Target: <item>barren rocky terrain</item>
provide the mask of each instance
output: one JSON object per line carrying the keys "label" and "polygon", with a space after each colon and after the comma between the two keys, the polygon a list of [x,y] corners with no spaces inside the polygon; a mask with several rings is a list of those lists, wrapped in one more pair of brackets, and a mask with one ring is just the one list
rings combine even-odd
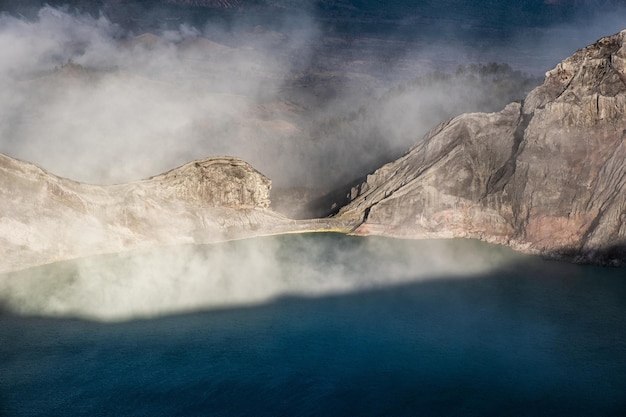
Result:
{"label": "barren rocky terrain", "polygon": [[160,245],[199,244],[270,234],[304,231],[347,230],[351,226],[346,222],[323,220],[299,221],[292,220],[269,209],[270,180],[242,160],[235,158],[210,158],[192,162],[163,174],[141,181],[125,184],[106,186],[82,184],[55,176],[31,164],[0,154],[0,250],[3,255],[0,270],[4,272],[52,262],[103,253],[111,253]]}
{"label": "barren rocky terrain", "polygon": [[402,158],[377,170],[352,191],[352,201],[339,212],[339,219],[363,219],[356,233],[418,238],[449,237],[468,237],[508,245],[523,251],[579,261],[622,264],[626,259],[626,126],[624,117],[626,109],[626,30],[580,50],[548,72],[544,83],[532,91],[522,103],[512,103],[498,113],[464,114],[440,125]]}

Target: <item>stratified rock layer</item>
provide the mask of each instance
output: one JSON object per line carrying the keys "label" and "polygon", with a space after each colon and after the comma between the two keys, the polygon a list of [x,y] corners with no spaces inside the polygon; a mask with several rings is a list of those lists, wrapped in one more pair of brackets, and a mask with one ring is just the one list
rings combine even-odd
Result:
{"label": "stratified rock layer", "polygon": [[339,212],[339,218],[363,221],[355,233],[417,238],[440,237],[468,237],[508,245],[520,250],[578,261],[617,264],[626,263],[626,45],[626,30],[578,51],[546,74],[545,82],[530,93],[522,104],[512,103],[499,113],[462,115],[438,126],[402,158],[379,169],[352,191],[352,201]]}

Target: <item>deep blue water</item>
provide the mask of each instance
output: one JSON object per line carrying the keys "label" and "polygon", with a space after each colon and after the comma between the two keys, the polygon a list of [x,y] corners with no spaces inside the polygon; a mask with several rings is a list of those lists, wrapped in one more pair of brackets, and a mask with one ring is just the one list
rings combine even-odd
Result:
{"label": "deep blue water", "polygon": [[[429,277],[314,296],[286,295],[265,302],[113,322],[103,322],[65,317],[22,316],[9,313],[0,316],[0,414],[4,416],[106,415],[117,416],[330,416],[617,416],[626,415],[626,277],[624,270],[570,265],[511,254],[506,250],[483,244],[457,242],[443,254],[467,266],[469,277],[460,278],[448,269],[448,276]],[[395,275],[435,258],[432,242],[376,240],[374,245],[354,238],[330,235],[313,235],[306,237],[284,236],[255,241],[279,247],[281,272],[297,275],[313,267],[330,276],[333,265],[320,265],[322,260],[343,263],[342,273],[356,272],[366,278],[362,265],[371,273]],[[487,259],[491,252],[500,253],[496,267],[483,270],[469,259]],[[225,245],[228,257],[241,253],[244,242]]]}

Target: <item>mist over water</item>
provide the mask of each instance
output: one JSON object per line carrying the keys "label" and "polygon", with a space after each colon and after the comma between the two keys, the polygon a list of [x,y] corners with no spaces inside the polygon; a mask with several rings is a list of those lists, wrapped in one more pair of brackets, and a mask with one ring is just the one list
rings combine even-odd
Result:
{"label": "mist over water", "polygon": [[4,275],[0,281],[0,301],[7,310],[18,314],[85,318],[108,321],[161,316],[174,313],[260,304],[285,296],[317,297],[326,295],[347,293],[439,278],[466,278],[498,268],[506,268],[508,264],[526,258],[508,249],[468,240],[407,241],[373,237],[363,238],[332,234],[267,237],[202,246],[169,247],[116,255],[107,255],[57,263]]}
{"label": "mist over water", "polygon": [[[168,250],[172,257],[181,257],[181,264],[173,266],[167,252],[98,258],[2,277],[5,312],[0,318],[0,409],[3,415],[189,415],[443,415],[528,416],[532,415],[615,416],[626,410],[623,394],[626,389],[626,284],[622,270],[550,262],[474,241],[403,241],[377,238],[367,239],[328,234],[280,236],[206,247]],[[76,320],[78,316],[100,320]],[[7,282],[16,287],[7,292]]]}

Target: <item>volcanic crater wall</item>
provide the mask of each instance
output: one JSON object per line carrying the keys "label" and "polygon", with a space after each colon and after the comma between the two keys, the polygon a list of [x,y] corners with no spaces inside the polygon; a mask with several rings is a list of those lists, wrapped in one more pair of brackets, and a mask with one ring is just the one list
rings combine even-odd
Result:
{"label": "volcanic crater wall", "polygon": [[439,126],[402,158],[379,169],[352,192],[352,201],[339,212],[339,217],[363,220],[356,233],[412,237],[469,237],[508,245],[525,251],[584,262],[623,264],[626,260],[626,64],[625,30],[578,51],[546,74],[545,82],[531,92],[521,104],[512,103],[500,112],[489,114],[464,114]]}

